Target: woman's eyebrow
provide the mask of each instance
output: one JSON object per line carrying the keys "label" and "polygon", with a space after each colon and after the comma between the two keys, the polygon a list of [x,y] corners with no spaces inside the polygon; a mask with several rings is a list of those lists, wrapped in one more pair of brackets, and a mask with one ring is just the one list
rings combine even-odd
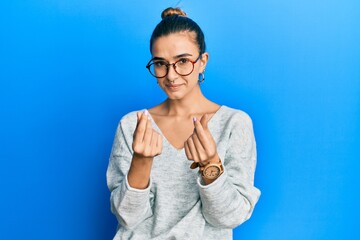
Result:
{"label": "woman's eyebrow", "polygon": [[[173,58],[176,59],[180,59],[178,58],[193,56],[193,55],[188,53],[184,53],[182,54],[177,55]],[[155,56],[155,57],[152,58],[151,61],[158,60],[168,61],[164,58]]]}
{"label": "woman's eyebrow", "polygon": [[183,53],[185,54],[181,54],[174,57],[176,59],[184,57],[194,56],[193,55],[188,53]]}
{"label": "woman's eyebrow", "polygon": [[160,60],[165,60],[166,61],[164,58],[158,57],[154,57],[149,61]]}

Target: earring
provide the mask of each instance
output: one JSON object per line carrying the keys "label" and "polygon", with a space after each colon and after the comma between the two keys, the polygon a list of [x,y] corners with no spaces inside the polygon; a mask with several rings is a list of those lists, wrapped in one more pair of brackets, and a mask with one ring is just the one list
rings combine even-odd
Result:
{"label": "earring", "polygon": [[205,69],[203,72],[199,74],[199,81],[198,79],[199,84],[203,83],[205,79],[205,74],[204,76]]}

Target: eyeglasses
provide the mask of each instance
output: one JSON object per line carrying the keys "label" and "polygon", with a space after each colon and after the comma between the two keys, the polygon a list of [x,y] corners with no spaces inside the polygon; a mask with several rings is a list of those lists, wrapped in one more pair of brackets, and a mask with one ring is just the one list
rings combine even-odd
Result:
{"label": "eyeglasses", "polygon": [[149,70],[150,74],[157,78],[162,78],[166,76],[168,74],[170,66],[172,65],[176,73],[181,76],[187,76],[191,74],[193,72],[194,68],[194,64],[200,59],[201,55],[194,61],[189,60],[191,59],[186,58],[182,58],[177,61],[176,62],[171,64],[166,61],[162,60],[153,60],[155,59],[150,60],[146,67]]}

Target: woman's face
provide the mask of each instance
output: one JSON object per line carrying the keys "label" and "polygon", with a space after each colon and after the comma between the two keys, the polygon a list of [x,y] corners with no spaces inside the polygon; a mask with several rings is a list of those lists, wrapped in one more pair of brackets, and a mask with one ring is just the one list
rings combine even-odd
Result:
{"label": "woman's face", "polygon": [[[180,60],[177,70],[180,72],[180,65],[184,62],[191,61],[193,62],[197,60],[199,56],[199,49],[197,45],[194,41],[194,33],[190,32],[182,32],[180,33],[174,33],[167,36],[159,37],[153,44],[152,49],[153,61],[159,64],[174,63]],[[199,87],[198,81],[200,72],[201,74],[204,70],[208,59],[208,54],[204,53],[200,59],[194,64],[194,68],[190,75],[184,76],[179,75],[174,69],[173,65],[169,65],[168,73],[165,77],[157,78],[159,86],[162,88],[167,95],[169,99],[181,99],[190,93],[195,89]]]}

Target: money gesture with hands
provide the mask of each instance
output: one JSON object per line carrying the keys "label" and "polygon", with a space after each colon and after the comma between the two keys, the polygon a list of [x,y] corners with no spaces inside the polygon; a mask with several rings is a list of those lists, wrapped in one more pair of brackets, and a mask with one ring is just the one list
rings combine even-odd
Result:
{"label": "money gesture with hands", "polygon": [[134,156],[141,158],[152,158],[160,154],[161,154],[163,145],[162,144],[162,136],[152,128],[149,112],[146,110],[143,112],[137,112],[137,118],[138,122],[134,133],[134,137],[132,147],[134,152]]}
{"label": "money gesture with hands", "polygon": [[128,182],[131,187],[139,189],[144,189],[148,187],[149,182],[152,163],[155,156],[161,154],[163,146],[162,137],[159,133],[154,130],[151,123],[150,116],[146,109],[143,113],[139,112],[137,114],[137,125],[133,137],[133,142],[132,147],[134,152],[130,167],[128,174]]}
{"label": "money gesture with hands", "polygon": [[208,114],[204,114],[199,122],[194,116],[194,131],[192,135],[188,138],[184,145],[186,155],[188,159],[194,161],[191,166],[192,170],[193,169],[199,166],[201,167],[206,165],[211,162],[216,162],[220,161],[217,151],[217,147],[214,139],[213,138],[211,133],[208,128],[208,122],[210,118]]}

